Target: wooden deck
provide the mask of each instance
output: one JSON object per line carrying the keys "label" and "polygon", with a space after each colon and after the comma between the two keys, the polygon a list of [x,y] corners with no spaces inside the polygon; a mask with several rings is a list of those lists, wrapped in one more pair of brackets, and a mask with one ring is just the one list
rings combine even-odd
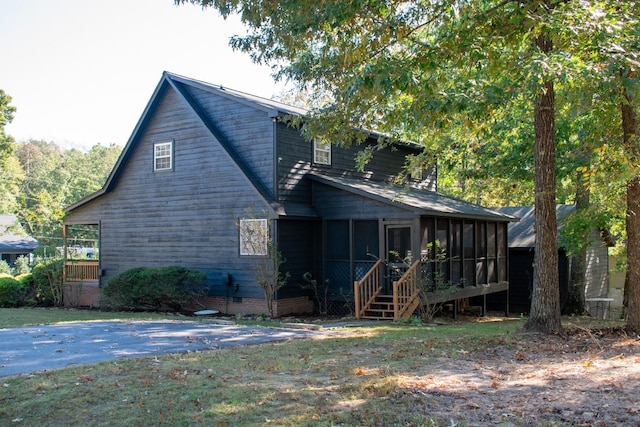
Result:
{"label": "wooden deck", "polygon": [[509,286],[507,281],[482,285],[453,288],[450,292],[442,293],[422,293],[418,285],[420,261],[414,262],[401,278],[393,282],[393,295],[383,295],[382,277],[381,272],[384,267],[384,263],[380,259],[361,280],[354,283],[356,318],[361,319],[393,320],[408,319],[421,304],[437,304],[449,301],[454,301],[454,308],[456,301],[508,290]]}

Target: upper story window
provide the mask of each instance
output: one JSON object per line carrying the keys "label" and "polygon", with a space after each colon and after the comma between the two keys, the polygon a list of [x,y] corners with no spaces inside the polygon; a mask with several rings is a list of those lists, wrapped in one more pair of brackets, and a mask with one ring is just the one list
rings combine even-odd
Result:
{"label": "upper story window", "polygon": [[410,171],[410,178],[415,181],[422,181],[424,178],[422,165],[418,165],[420,166],[414,166]]}
{"label": "upper story window", "polygon": [[331,165],[331,144],[322,141],[314,138],[313,159],[314,163],[319,164],[327,165]]}
{"label": "upper story window", "polygon": [[165,171],[173,169],[173,141],[168,142],[156,143],[154,145],[154,171]]}

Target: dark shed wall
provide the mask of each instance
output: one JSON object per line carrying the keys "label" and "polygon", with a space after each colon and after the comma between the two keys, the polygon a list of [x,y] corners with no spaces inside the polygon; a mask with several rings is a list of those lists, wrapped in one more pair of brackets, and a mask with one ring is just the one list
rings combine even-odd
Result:
{"label": "dark shed wall", "polygon": [[[509,310],[513,313],[529,313],[531,306],[531,293],[533,289],[534,279],[534,253],[533,248],[509,248]],[[569,286],[569,261],[565,251],[561,249],[558,253],[559,257],[559,278],[561,305],[565,303],[568,296]],[[494,308],[491,304],[492,301],[488,300],[490,308]]]}
{"label": "dark shed wall", "polygon": [[[261,298],[263,296],[250,271],[250,259],[239,256],[237,222],[241,216],[264,217],[264,206],[262,201],[186,104],[171,88],[165,96],[134,149],[113,191],[70,213],[67,223],[90,223],[99,218],[101,226],[101,266],[105,271],[103,282],[120,272],[133,267],[173,265],[219,270],[232,274],[240,289],[234,296]],[[174,140],[175,168],[172,172],[153,173],[153,143]],[[227,291],[220,289],[222,296]]]}

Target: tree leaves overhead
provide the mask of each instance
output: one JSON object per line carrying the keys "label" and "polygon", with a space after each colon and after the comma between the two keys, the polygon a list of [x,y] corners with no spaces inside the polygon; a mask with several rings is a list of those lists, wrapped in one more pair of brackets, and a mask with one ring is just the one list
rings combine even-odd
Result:
{"label": "tree leaves overhead", "polygon": [[[620,77],[621,66],[638,69],[638,3],[588,0],[560,0],[547,7],[545,2],[498,0],[339,1],[189,0],[189,2],[216,9],[224,17],[237,13],[246,25],[247,34],[234,37],[230,45],[251,55],[255,61],[271,65],[277,78],[291,80],[310,96],[312,119],[304,124],[308,135],[322,134],[343,144],[363,140],[364,134],[351,133],[351,129],[366,129],[421,144],[428,153],[423,159],[438,159],[442,189],[470,200],[501,204],[532,203],[533,134],[532,103],[545,80],[555,81],[557,109],[558,192],[560,202],[572,202],[577,167],[584,166],[573,157],[577,147],[611,145],[621,138],[617,117],[621,86],[632,88],[638,79]],[[534,44],[541,33],[549,34],[554,50],[542,53]],[[521,187],[522,191],[516,198],[508,182]],[[604,166],[596,161],[589,163],[589,169]],[[589,172],[592,177],[604,174],[600,172]],[[466,186],[454,184],[462,178]]]}

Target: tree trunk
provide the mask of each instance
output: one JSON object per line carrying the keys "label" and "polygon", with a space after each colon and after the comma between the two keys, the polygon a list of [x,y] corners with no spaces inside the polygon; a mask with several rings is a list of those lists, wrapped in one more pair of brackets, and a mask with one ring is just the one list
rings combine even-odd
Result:
{"label": "tree trunk", "polygon": [[[626,221],[627,243],[627,269],[624,292],[627,300],[626,315],[626,326],[636,331],[640,331],[640,176],[636,175],[627,182],[627,191],[626,195],[627,203]],[[634,99],[629,93],[625,93],[626,103],[622,105],[622,123],[625,146],[631,159],[635,164],[640,157],[640,148],[637,141],[638,123],[637,113],[633,104]]]}
{"label": "tree trunk", "polygon": [[[530,314],[528,320],[524,326],[525,330],[550,334],[562,331],[561,320],[559,286],[557,228],[555,197],[555,144],[554,87],[552,81],[546,81],[536,101],[534,111],[535,149],[535,230],[534,281]],[[544,53],[549,53],[553,50],[552,40],[543,34],[536,38],[535,42],[537,47]]]}
{"label": "tree trunk", "polygon": [[557,225],[555,199],[555,133],[554,110],[554,92],[553,83],[547,82],[535,105],[535,116],[534,120],[535,132],[535,227],[534,284],[530,315],[524,327],[526,330],[545,333],[555,333],[562,330],[561,322],[560,307],[557,236]]}

